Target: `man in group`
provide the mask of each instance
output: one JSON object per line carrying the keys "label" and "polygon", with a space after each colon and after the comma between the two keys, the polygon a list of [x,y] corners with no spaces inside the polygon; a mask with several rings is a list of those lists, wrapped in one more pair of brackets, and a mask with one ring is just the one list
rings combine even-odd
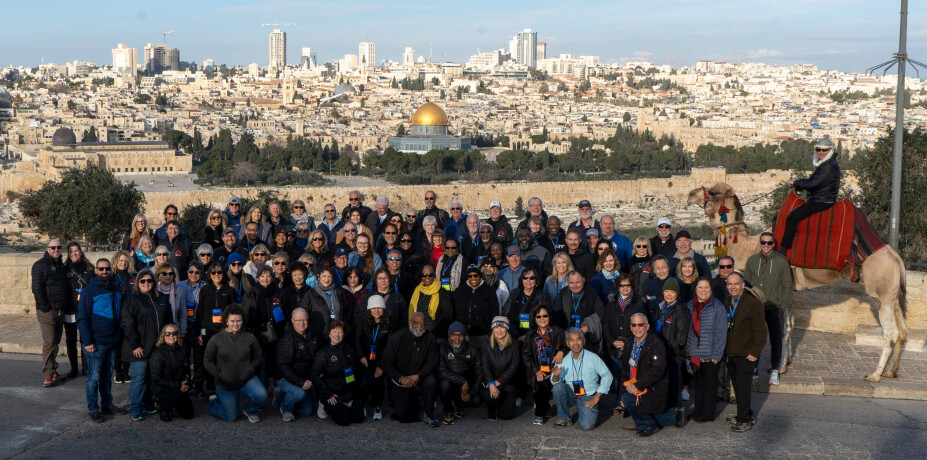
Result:
{"label": "man in group", "polygon": [[[390,336],[383,357],[382,367],[389,380],[387,382],[395,409],[390,419],[404,423],[417,423],[419,410],[425,410],[425,424],[436,429],[440,425],[434,414],[436,382],[434,374],[438,363],[436,342],[433,334],[425,329],[425,318],[423,313],[415,312],[410,317],[409,326]],[[419,395],[423,398],[421,406],[416,402]]]}
{"label": "man in group", "polygon": [[603,336],[602,321],[604,314],[604,306],[600,297],[594,288],[586,285],[585,279],[580,272],[573,270],[568,275],[568,286],[560,291],[552,306],[552,314],[557,318],[552,318],[562,329],[575,328],[581,330],[585,336],[584,340],[588,349],[596,353],[600,351],[601,340]]}
{"label": "man in group", "polygon": [[302,416],[309,416],[315,412],[317,403],[310,379],[314,356],[319,347],[318,338],[311,334],[308,326],[309,316],[307,311],[303,308],[295,308],[291,315],[291,328],[281,337],[277,345],[277,352],[276,356],[278,377],[273,399],[273,406],[279,406],[283,422],[295,421],[294,410]]}
{"label": "man in group", "polygon": [[46,251],[40,259],[33,264],[31,270],[32,284],[31,288],[36,304],[36,314],[43,340],[42,352],[43,358],[43,386],[47,388],[53,386],[55,381],[61,380],[62,376],[57,371],[57,357],[64,324],[63,312],[71,308],[71,290],[66,269],[63,264],[61,255],[62,251],[61,242],[57,239],[51,239],[46,246]]}
{"label": "man in group", "polygon": [[283,217],[281,207],[278,201],[273,201],[268,206],[268,212],[267,223],[269,223],[271,228],[269,234],[272,235],[276,235],[279,230],[286,227],[289,223],[287,219]]}
{"label": "man in group", "polygon": [[317,227],[320,230],[325,234],[327,240],[327,244],[330,248],[334,243],[339,230],[344,226],[344,220],[337,217],[335,205],[329,203],[324,206],[324,214],[323,218]]}
{"label": "man in group", "polygon": [[[163,211],[164,224],[155,231],[155,237],[157,244],[164,244],[163,242],[168,238],[167,233],[167,226],[170,221],[179,221],[180,216],[179,215],[178,208],[172,204],[168,204]],[[189,239],[189,234],[187,229],[179,225],[180,233]]]}
{"label": "man in group", "polygon": [[389,272],[391,285],[394,292],[400,293],[402,297],[407,303],[411,298],[411,296],[416,286],[416,282],[413,275],[403,270],[403,261],[401,253],[397,248],[388,252],[386,259],[386,266]]}
{"label": "man in group", "polygon": [[348,220],[351,211],[356,208],[361,211],[361,222],[367,222],[367,219],[372,212],[372,210],[368,207],[363,205],[362,200],[362,196],[358,190],[352,190],[348,196],[349,204],[343,208],[341,215],[341,220],[346,221]]}
{"label": "man in group", "polygon": [[600,220],[600,238],[611,242],[615,251],[623,272],[627,273],[627,263],[633,253],[633,242],[627,237],[615,231],[615,221],[612,215],[605,214]]}
{"label": "man in group", "polygon": [[558,417],[555,427],[562,428],[572,424],[569,412],[570,404],[577,407],[578,418],[577,422],[581,429],[588,430],[595,428],[600,400],[603,395],[607,394],[612,383],[613,378],[607,366],[598,355],[585,349],[585,337],[581,330],[571,327],[566,333],[566,341],[571,352],[553,370],[551,378],[553,398],[556,402]]}
{"label": "man in group", "polygon": [[491,225],[493,229],[493,239],[502,243],[504,247],[509,245],[513,239],[513,230],[506,217],[502,212],[501,204],[497,201],[493,201],[490,205],[490,219],[486,222]]}
{"label": "man in group", "polygon": [[85,383],[85,391],[90,419],[98,424],[104,421],[103,415],[125,415],[129,411],[114,404],[111,390],[114,359],[117,352],[116,347],[121,333],[120,324],[122,294],[120,284],[112,278],[112,268],[109,260],[102,258],[95,263],[95,275],[82,293],[78,306],[77,323],[88,364],[88,368]]}
{"label": "man in group", "polygon": [[744,272],[744,279],[760,289],[765,295],[764,311],[771,349],[770,356],[770,370],[769,385],[779,385],[779,373],[782,357],[783,325],[783,313],[791,308],[792,292],[792,281],[790,263],[786,257],[773,249],[776,243],[775,236],[769,232],[763,232],[760,237],[761,252],[748,258]]}
{"label": "man in group", "polygon": [[536,196],[529,199],[527,205],[527,209],[525,219],[518,224],[517,230],[524,229],[529,229],[529,234],[530,232],[529,222],[530,218],[536,216],[540,218],[542,227],[546,227],[548,217],[543,208],[543,203],[541,199]]}
{"label": "man in group", "polygon": [[550,252],[535,241],[529,228],[519,228],[516,233],[517,244],[522,253],[522,265],[527,268],[533,268],[537,270],[541,279],[545,279],[550,272],[552,256]]}
{"label": "man in group", "polygon": [[[268,243],[259,238],[259,227],[258,223],[253,221],[247,223],[245,227],[245,237],[238,242],[238,248],[239,248],[250,254],[251,250],[259,244],[263,244],[264,246],[269,247]],[[246,256],[245,260],[247,260]]]}
{"label": "man in group", "polygon": [[595,273],[595,261],[591,254],[582,246],[581,242],[582,238],[581,234],[582,230],[578,227],[574,227],[569,230],[566,235],[566,240],[567,252],[575,270],[582,274],[584,280],[590,280]]}
{"label": "man in group", "polygon": [[452,200],[449,205],[450,215],[443,228],[446,240],[457,239],[465,234],[467,230],[468,215],[463,213],[463,205],[461,201],[457,200]]}
{"label": "man in group", "polygon": [[240,230],[242,214],[240,210],[240,199],[236,196],[232,196],[228,201],[226,209],[223,212],[226,218],[226,228],[233,228],[236,235],[238,234]]}
{"label": "man in group", "polygon": [[[437,194],[431,190],[427,190],[424,195],[424,209],[417,212],[417,222],[422,222],[425,216],[433,216],[436,220],[438,229],[443,229],[450,219],[448,212],[436,206]],[[447,239],[452,237],[446,235]]]}
{"label": "man in group", "polygon": [[566,250],[566,237],[564,232],[561,227],[561,221],[559,217],[555,216],[550,216],[547,221],[546,229],[547,231],[546,236],[541,238],[540,245],[543,247],[552,255]]}
{"label": "man in group", "polygon": [[179,280],[186,280],[186,270],[192,256],[192,245],[188,237],[184,236],[181,232],[181,225],[176,221],[168,221],[166,230],[167,238],[164,240],[159,240],[159,245],[163,245],[167,247],[169,254],[168,261],[174,269],[175,273],[179,273]]}
{"label": "man in group", "polygon": [[505,283],[510,293],[514,291],[520,286],[518,281],[525,268],[522,264],[522,254],[519,247],[514,245],[508,247],[506,250],[506,257],[509,265],[500,271],[498,276],[501,281]]}
{"label": "man in group", "polygon": [[632,315],[630,323],[633,336],[633,342],[627,369],[622,374],[623,384],[626,391],[622,394],[621,403],[629,415],[633,418],[637,432],[640,437],[649,437],[664,427],[673,425],[676,419],[674,406],[669,402],[668,394],[669,388],[668,367],[676,364],[667,356],[665,344],[657,334],[649,334],[650,327],[647,316],[642,313]]}
{"label": "man in group", "polygon": [[212,260],[225,266],[229,256],[234,253],[238,253],[244,260],[248,260],[249,253],[237,245],[237,232],[231,227],[226,227],[222,236],[223,246],[214,250]]}
{"label": "man in group", "polygon": [[723,255],[718,258],[718,273],[712,280],[712,292],[713,296],[723,303],[729,294],[727,290],[727,279],[730,274],[734,272],[735,259],[729,255]]}
{"label": "man in group", "polygon": [[[461,245],[461,254],[465,256],[469,260],[475,263],[478,259],[476,258],[481,245],[480,224],[478,214],[470,214],[465,218],[466,230],[459,234],[458,239]],[[491,225],[489,228],[491,237]]]}
{"label": "man in group", "polygon": [[375,204],[376,211],[370,213],[365,220],[365,224],[373,233],[374,237],[374,241],[370,241],[373,245],[382,232],[383,228],[389,221],[391,217],[398,214],[393,211],[389,208],[389,198],[385,195],[381,195],[377,197]]}
{"label": "man in group", "polygon": [[669,218],[663,217],[658,220],[656,228],[657,235],[650,239],[650,243],[653,256],[662,255],[668,259],[671,258],[676,249],[675,241],[672,233],[672,223]]}
{"label": "man in group", "polygon": [[677,272],[676,268],[683,258],[690,257],[694,259],[699,276],[703,275],[710,276],[711,270],[705,257],[692,249],[692,240],[689,232],[685,230],[681,230],[676,234],[675,241],[677,250],[673,253],[672,257],[667,258],[670,268],[671,276],[676,276]]}
{"label": "man in group", "polygon": [[579,219],[571,223],[568,228],[569,229],[577,228],[584,231],[590,228],[600,229],[600,223],[593,218],[594,212],[592,209],[591,204],[588,200],[583,200],[579,202],[578,207]]}
{"label": "man in group", "polygon": [[728,369],[736,399],[737,411],[736,416],[728,416],[727,421],[732,425],[731,430],[735,432],[744,432],[750,430],[757,420],[751,406],[752,377],[759,357],[767,339],[767,333],[764,315],[764,306],[752,292],[746,289],[743,278],[740,274],[735,272],[728,276],[727,287],[730,294],[725,303],[728,315],[728,332],[725,353],[727,357]]}
{"label": "man in group", "polygon": [[465,338],[466,330],[465,326],[460,322],[455,322],[450,325],[448,332],[448,340],[440,344],[439,362],[438,369],[440,395],[445,414],[443,421],[444,425],[453,425],[456,419],[464,415],[463,408],[467,406],[478,407],[481,402],[481,356],[479,352],[471,347],[470,342]]}

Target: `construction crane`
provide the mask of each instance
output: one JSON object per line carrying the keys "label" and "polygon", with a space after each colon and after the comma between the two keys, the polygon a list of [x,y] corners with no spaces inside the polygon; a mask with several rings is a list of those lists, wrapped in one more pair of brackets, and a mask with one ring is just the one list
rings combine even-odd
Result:
{"label": "construction crane", "polygon": [[163,41],[163,42],[166,46],[166,35],[174,33],[174,30],[170,30],[162,33]]}
{"label": "construction crane", "polygon": [[266,26],[271,26],[277,28],[275,27],[282,26],[292,26],[299,25],[299,23],[279,23],[276,22],[272,23],[262,23],[261,27]]}

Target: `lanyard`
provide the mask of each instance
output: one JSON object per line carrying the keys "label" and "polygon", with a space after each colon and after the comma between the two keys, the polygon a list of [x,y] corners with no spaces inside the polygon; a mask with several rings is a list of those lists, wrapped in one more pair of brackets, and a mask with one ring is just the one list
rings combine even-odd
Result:
{"label": "lanyard", "polygon": [[470,238],[474,247],[478,247],[479,245],[479,232],[476,237],[472,237]]}
{"label": "lanyard", "polygon": [[[238,283],[237,289],[237,296],[241,297],[243,288],[242,286],[242,283],[241,278]],[[242,278],[246,275],[242,274]]]}
{"label": "lanyard", "polygon": [[372,337],[373,335],[373,343],[375,346],[377,338],[379,329],[380,328],[379,323],[373,332]]}
{"label": "lanyard", "polygon": [[324,291],[328,299],[330,306],[330,314],[333,318],[334,316],[334,311],[332,293],[331,291]]}
{"label": "lanyard", "polygon": [[447,272],[451,269],[453,265],[456,261],[449,258],[445,259],[445,265],[443,268],[442,273],[442,277],[446,277]]}
{"label": "lanyard", "polygon": [[116,277],[118,283],[120,287],[123,287],[124,285],[123,277],[122,276],[117,274]]}
{"label": "lanyard", "polygon": [[394,280],[393,284],[394,290],[395,293],[399,293],[398,286],[399,275],[397,275]]}
{"label": "lanyard", "polygon": [[739,299],[734,300],[732,305],[733,309],[729,311],[729,321],[733,321],[732,320],[737,308],[738,308],[739,302],[741,298],[737,298]]}
{"label": "lanyard", "polygon": [[585,350],[582,350],[580,355],[579,364],[579,370],[577,370],[576,365],[576,361],[574,358],[572,361],[572,365],[574,373],[575,374],[573,378],[579,380],[581,380],[581,376],[582,362],[584,356]]}
{"label": "lanyard", "polygon": [[577,300],[571,292],[571,297],[573,300],[573,313],[577,313],[578,309],[578,307],[582,299],[584,293],[580,293],[579,297]]}
{"label": "lanyard", "polygon": [[559,233],[556,239],[557,240],[548,238],[552,244],[554,250],[556,250],[558,248],[559,244]]}
{"label": "lanyard", "polygon": [[632,353],[631,358],[636,365],[633,367],[637,367],[637,363],[639,359],[642,349],[642,347],[647,337],[645,337],[639,341],[634,343],[632,349]]}

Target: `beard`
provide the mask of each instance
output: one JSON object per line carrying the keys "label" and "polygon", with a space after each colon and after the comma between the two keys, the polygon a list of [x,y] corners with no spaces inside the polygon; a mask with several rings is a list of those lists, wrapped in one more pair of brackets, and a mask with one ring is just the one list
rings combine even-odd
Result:
{"label": "beard", "polygon": [[412,334],[417,338],[421,337],[424,334],[425,330],[424,328],[420,329],[416,329],[414,326],[410,325],[409,328]]}

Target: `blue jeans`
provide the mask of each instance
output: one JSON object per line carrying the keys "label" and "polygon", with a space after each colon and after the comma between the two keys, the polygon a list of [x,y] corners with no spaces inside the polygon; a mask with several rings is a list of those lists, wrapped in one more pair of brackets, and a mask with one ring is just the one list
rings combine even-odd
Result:
{"label": "blue jeans", "polygon": [[130,363],[131,378],[130,391],[130,407],[129,412],[133,415],[140,415],[145,411],[154,409],[153,397],[149,385],[149,361],[135,361]]}
{"label": "blue jeans", "polygon": [[622,396],[622,401],[624,405],[625,409],[634,421],[635,427],[639,430],[643,430],[650,426],[658,428],[674,425],[676,420],[675,407],[670,407],[666,412],[659,414],[642,414],[637,411],[637,399],[633,394],[625,392]]}
{"label": "blue jeans", "polygon": [[317,402],[312,389],[305,390],[290,383],[284,378],[281,378],[276,381],[277,389],[281,392],[280,405],[281,412],[292,412],[296,411],[299,415],[306,416],[312,415],[317,410]]}
{"label": "blue jeans", "polygon": [[[101,407],[112,407],[113,403],[112,392],[112,385],[113,365],[116,351],[109,346],[95,344],[95,352],[89,352],[83,350],[87,360],[87,372],[85,380],[85,390],[89,413],[99,412]],[[98,406],[98,396],[99,398],[100,406]]]}
{"label": "blue jeans", "polygon": [[585,403],[593,398],[594,394],[587,394],[583,396],[576,396],[573,389],[567,384],[561,381],[553,385],[553,397],[557,407],[558,420],[570,419],[569,406],[574,404],[577,408],[578,418],[577,424],[584,430],[590,430],[595,428],[598,414],[598,407],[589,408],[585,406]]}
{"label": "blue jeans", "polygon": [[232,391],[226,391],[216,387],[217,398],[210,400],[209,405],[209,410],[211,414],[221,419],[231,422],[235,421],[238,411],[240,394],[245,395],[249,400],[244,407],[245,412],[251,414],[255,413],[262,407],[268,396],[266,389],[257,376],[253,376],[242,388]]}

